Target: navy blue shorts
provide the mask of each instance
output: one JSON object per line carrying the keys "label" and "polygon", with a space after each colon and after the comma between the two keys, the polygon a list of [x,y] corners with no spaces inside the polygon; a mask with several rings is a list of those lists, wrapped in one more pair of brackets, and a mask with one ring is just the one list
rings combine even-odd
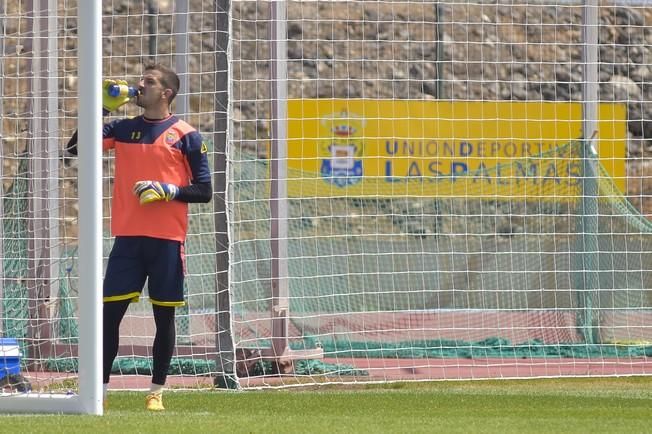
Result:
{"label": "navy blue shorts", "polygon": [[181,306],[185,305],[183,292],[185,267],[184,248],[183,243],[178,241],[136,236],[117,236],[109,257],[103,285],[103,298],[104,302],[128,300],[134,302],[138,301],[146,280],[148,284],[148,294],[152,304],[164,306]]}

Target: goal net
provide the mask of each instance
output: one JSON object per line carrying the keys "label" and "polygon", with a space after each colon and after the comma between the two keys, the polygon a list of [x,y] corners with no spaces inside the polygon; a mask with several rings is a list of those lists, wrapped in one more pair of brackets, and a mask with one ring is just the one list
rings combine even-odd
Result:
{"label": "goal net", "polygon": [[[307,376],[282,379],[283,385],[301,381],[369,381],[546,376],[649,374],[650,330],[650,225],[647,218],[645,129],[647,124],[646,61],[641,50],[650,8],[601,4],[599,9],[572,4],[494,2],[294,2],[282,9],[259,2],[235,2],[232,6],[232,102],[230,286],[235,346],[263,359],[267,348],[274,345],[275,327],[285,326],[290,350],[322,350],[324,358],[309,360]],[[275,384],[274,376],[260,381],[260,363],[241,384]],[[287,285],[287,296],[275,286]]]}
{"label": "goal net", "polygon": [[[190,206],[185,307],[177,310],[177,347],[168,382],[176,388],[271,386],[335,382],[651,374],[652,345],[652,245],[648,191],[650,68],[646,29],[652,18],[650,7],[609,2],[593,8],[572,2],[283,1],[279,2],[184,0],[112,1],[102,3],[103,75],[136,83],[146,63],[159,62],[177,69],[183,84],[173,110],[202,133],[209,150],[215,193],[212,203]],[[30,389],[60,393],[77,392],[79,322],[77,163],[63,148],[77,127],[78,103],[77,3],[71,0],[31,2],[15,0],[2,3],[2,59],[0,63],[2,160],[0,323],[7,395]],[[149,383],[154,325],[146,292],[125,317],[111,388],[142,389]],[[113,245],[109,231],[112,156],[104,155],[104,257]],[[139,114],[133,104],[106,119]]]}

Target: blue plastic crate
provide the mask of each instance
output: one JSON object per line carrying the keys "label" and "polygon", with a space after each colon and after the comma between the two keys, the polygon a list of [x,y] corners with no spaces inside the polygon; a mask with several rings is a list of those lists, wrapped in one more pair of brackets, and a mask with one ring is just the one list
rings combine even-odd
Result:
{"label": "blue plastic crate", "polygon": [[21,358],[20,349],[17,340],[13,338],[0,338],[0,379],[2,379],[9,375],[16,375],[20,374],[20,356]]}

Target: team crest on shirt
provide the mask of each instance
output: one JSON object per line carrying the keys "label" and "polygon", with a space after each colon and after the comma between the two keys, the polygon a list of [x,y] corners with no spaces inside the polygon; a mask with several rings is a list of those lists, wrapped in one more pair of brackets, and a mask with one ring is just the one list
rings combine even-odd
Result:
{"label": "team crest on shirt", "polygon": [[177,132],[173,130],[171,130],[166,132],[165,139],[166,144],[171,145],[173,145],[178,142],[179,138]]}

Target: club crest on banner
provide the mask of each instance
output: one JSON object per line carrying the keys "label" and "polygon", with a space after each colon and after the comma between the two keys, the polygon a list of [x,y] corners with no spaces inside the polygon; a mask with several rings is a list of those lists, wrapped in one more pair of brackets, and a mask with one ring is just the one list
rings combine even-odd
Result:
{"label": "club crest on banner", "polygon": [[319,149],[319,156],[321,160],[320,174],[325,181],[340,187],[345,187],[356,184],[362,181],[363,171],[363,130],[365,123],[361,116],[343,111],[326,115],[321,121],[322,132],[321,137],[323,137]]}

